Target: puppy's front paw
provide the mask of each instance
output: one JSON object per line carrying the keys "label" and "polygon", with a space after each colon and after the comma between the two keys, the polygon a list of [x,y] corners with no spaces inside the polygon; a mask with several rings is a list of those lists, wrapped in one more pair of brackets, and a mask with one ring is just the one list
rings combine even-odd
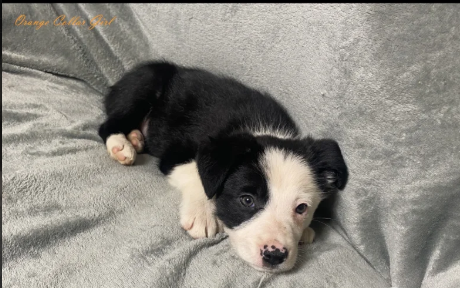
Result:
{"label": "puppy's front paw", "polygon": [[124,165],[132,165],[136,158],[136,150],[123,134],[114,134],[109,137],[106,142],[107,150],[111,158],[115,159],[120,163]]}
{"label": "puppy's front paw", "polygon": [[303,233],[299,242],[299,245],[307,244],[311,244],[313,242],[315,235],[315,233],[313,229],[309,227],[307,227],[303,232]]}
{"label": "puppy's front paw", "polygon": [[214,237],[218,233],[223,231],[223,226],[221,222],[217,218],[214,214],[214,203],[212,203],[212,200],[204,200],[207,202],[199,201],[196,203],[184,201],[181,208],[181,215],[180,219],[181,225],[189,234],[192,237],[196,239],[201,238],[210,237]]}

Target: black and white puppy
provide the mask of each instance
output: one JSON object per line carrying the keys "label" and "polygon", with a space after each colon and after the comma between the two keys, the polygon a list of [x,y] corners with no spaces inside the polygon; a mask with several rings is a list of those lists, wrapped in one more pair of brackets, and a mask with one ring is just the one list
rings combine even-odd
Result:
{"label": "black and white puppy", "polygon": [[277,272],[291,269],[296,262],[299,242],[312,243],[315,233],[309,226],[320,201],[328,195],[344,188],[348,177],[348,172],[338,144],[330,139],[315,140],[310,137],[302,138],[296,125],[284,108],[269,95],[247,87],[234,79],[215,75],[203,70],[182,67],[166,62],[151,62],[137,67],[122,77],[105,97],[106,121],[100,126],[99,134],[106,144],[109,155],[123,165],[133,165],[137,153],[146,152],[159,158],[159,168],[167,177],[170,184],[182,192],[182,203],[180,211],[180,221],[183,228],[194,238],[210,237],[225,230],[237,254],[257,270]]}

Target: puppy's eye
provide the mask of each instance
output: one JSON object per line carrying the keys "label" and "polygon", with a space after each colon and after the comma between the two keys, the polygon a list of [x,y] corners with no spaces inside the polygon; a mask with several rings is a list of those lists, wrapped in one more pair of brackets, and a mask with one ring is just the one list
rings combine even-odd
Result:
{"label": "puppy's eye", "polygon": [[248,195],[245,195],[240,197],[240,200],[243,205],[247,207],[254,207],[254,201],[253,197],[252,197]]}
{"label": "puppy's eye", "polygon": [[295,213],[302,214],[307,210],[308,205],[303,203],[303,204],[298,205],[295,210],[297,212]]}

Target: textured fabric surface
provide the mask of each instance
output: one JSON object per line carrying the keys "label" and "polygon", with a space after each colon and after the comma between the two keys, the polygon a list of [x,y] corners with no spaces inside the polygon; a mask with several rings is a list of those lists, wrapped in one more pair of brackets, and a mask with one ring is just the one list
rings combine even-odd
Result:
{"label": "textured fabric surface", "polygon": [[[287,5],[259,4],[175,4],[142,4],[120,5],[86,4],[2,4],[2,286],[7,287],[389,287],[460,287],[460,275],[460,6],[452,4],[382,5],[321,4]],[[269,92],[286,106],[305,134],[338,139],[350,170],[350,183],[337,199],[334,218],[328,227],[317,222],[319,234],[315,242],[303,249],[296,268],[289,273],[273,275],[255,271],[236,257],[224,233],[213,239],[192,240],[180,227],[178,213],[180,194],[170,188],[156,167],[156,159],[142,154],[133,167],[124,167],[109,158],[97,134],[98,124],[103,120],[102,95],[126,70],[143,60],[161,58],[200,67],[235,77],[249,85]],[[66,15],[67,20],[78,16],[87,22],[100,13],[109,21],[116,16],[110,26],[99,26],[90,30],[88,25],[52,25],[56,16]],[[49,24],[40,28],[14,24],[21,13],[30,21],[49,20]]]}

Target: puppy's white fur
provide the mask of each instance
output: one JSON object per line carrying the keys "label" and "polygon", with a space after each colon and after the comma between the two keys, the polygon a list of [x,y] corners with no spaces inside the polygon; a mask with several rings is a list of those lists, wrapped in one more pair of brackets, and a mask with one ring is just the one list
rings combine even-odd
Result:
{"label": "puppy's white fur", "polygon": [[287,131],[283,129],[279,128],[280,129],[275,129],[263,127],[263,125],[260,125],[260,127],[253,127],[248,129],[248,132],[254,136],[271,136],[282,139],[295,139],[299,137],[296,135],[291,131]]}
{"label": "puppy's white fur", "polygon": [[[233,229],[225,229],[237,252],[241,257],[257,269],[264,270],[260,250],[265,245],[271,246],[275,243],[279,243],[289,251],[288,259],[279,266],[279,270],[288,270],[294,266],[298,251],[298,241],[304,241],[309,243],[313,242],[314,232],[308,227],[312,220],[313,214],[321,200],[321,193],[315,182],[312,171],[300,156],[276,148],[268,148],[260,159],[268,184],[269,200],[264,208],[250,220]],[[296,207],[303,203],[308,204],[307,214],[300,215],[295,212]]]}
{"label": "puppy's white fur", "polygon": [[[106,141],[106,145],[108,153],[109,153],[110,157],[116,160],[120,163],[124,165],[131,165],[134,163],[137,154],[135,149],[129,140],[125,136],[125,135],[121,133],[119,134],[113,134],[108,137]],[[119,148],[119,152],[114,153],[113,148]]]}
{"label": "puppy's white fur", "polygon": [[304,229],[303,233],[299,242],[299,243],[301,242],[303,244],[311,244],[313,241],[315,236],[315,232],[312,228],[308,227]]}
{"label": "puppy's white fur", "polygon": [[214,237],[218,233],[223,231],[222,223],[215,217],[215,207],[214,200],[209,200],[206,195],[198,172],[197,166],[195,161],[175,167],[168,177],[169,184],[182,192],[182,201],[180,211],[180,221],[183,228],[194,238]]}
{"label": "puppy's white fur", "polygon": [[[257,269],[266,270],[263,266],[260,250],[265,245],[270,246],[277,242],[288,249],[289,255],[285,262],[279,265],[278,270],[288,270],[294,266],[298,251],[298,242],[312,243],[315,233],[309,226],[312,220],[314,212],[322,198],[321,193],[314,180],[312,172],[307,164],[302,158],[290,152],[275,148],[268,148],[259,160],[268,183],[269,200],[263,210],[251,219],[232,229],[225,228],[233,245],[239,255]],[[180,209],[180,222],[183,228],[194,238],[212,237],[224,230],[223,224],[215,215],[215,205],[213,199],[209,200],[206,195],[198,171],[196,161],[176,166],[168,176],[168,183],[182,192],[182,201]],[[136,130],[129,134],[129,140],[122,134],[111,135],[106,142],[108,152],[112,158],[125,165],[132,165],[136,158],[136,149],[141,152],[144,144],[142,134]],[[288,133],[282,133],[278,131],[258,130],[253,135],[271,135],[284,138],[293,137]],[[308,204],[307,214],[300,215],[295,212],[296,207],[303,203]],[[137,140],[139,144],[136,148],[131,144],[132,140]],[[116,153],[112,152],[115,147],[121,149]]]}

